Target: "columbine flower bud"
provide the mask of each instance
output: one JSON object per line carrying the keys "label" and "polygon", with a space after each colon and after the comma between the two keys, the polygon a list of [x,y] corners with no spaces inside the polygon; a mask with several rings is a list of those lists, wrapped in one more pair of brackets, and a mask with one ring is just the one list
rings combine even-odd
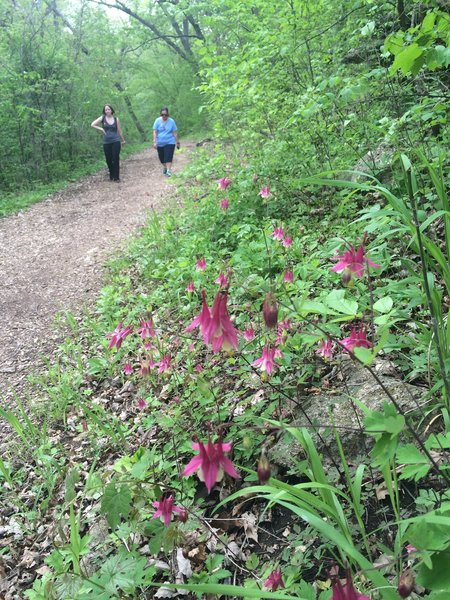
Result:
{"label": "columbine flower bud", "polygon": [[267,327],[272,328],[276,327],[278,320],[278,308],[275,297],[270,291],[266,296],[265,300],[263,304],[263,317]]}
{"label": "columbine flower bud", "polygon": [[401,598],[406,598],[410,595],[414,588],[415,579],[413,572],[409,569],[405,569],[400,575],[397,590]]}
{"label": "columbine flower bud", "polygon": [[270,464],[266,456],[262,454],[258,462],[257,472],[259,481],[261,485],[266,483],[269,479],[271,474]]}
{"label": "columbine flower bud", "polygon": [[351,272],[347,270],[344,270],[344,271],[341,278],[342,284],[345,286],[352,287],[351,284],[353,281]]}
{"label": "columbine flower bud", "polygon": [[183,523],[187,522],[188,518],[188,512],[184,509],[183,509],[179,512],[178,517],[178,521],[182,523]]}

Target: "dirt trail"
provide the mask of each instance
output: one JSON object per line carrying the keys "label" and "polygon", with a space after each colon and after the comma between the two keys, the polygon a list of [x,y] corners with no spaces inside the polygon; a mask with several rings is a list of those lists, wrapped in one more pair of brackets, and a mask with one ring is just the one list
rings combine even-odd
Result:
{"label": "dirt trail", "polygon": [[[155,151],[148,149],[121,162],[121,183],[110,182],[105,170],[90,176],[20,213],[0,220],[0,406],[8,405],[15,391],[20,397],[25,393],[27,376],[44,368],[42,356],[51,357],[61,340],[61,334],[54,325],[55,314],[65,310],[77,311],[94,300],[104,281],[104,264],[110,254],[145,222],[149,210],[161,210],[169,202],[173,188],[171,180],[163,176]],[[175,154],[174,173],[179,172],[188,161],[193,144],[184,143],[182,152]]]}

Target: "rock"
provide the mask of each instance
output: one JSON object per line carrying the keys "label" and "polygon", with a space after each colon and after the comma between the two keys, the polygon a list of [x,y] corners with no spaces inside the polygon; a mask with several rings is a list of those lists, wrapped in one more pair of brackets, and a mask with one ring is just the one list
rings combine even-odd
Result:
{"label": "rock", "polygon": [[[370,174],[376,176],[382,183],[389,179],[391,172],[391,166],[392,160],[395,150],[388,142],[381,142],[376,149],[368,151],[356,164],[351,171]],[[366,178],[356,173],[351,173],[349,179],[351,182],[365,181]]]}
{"label": "rock", "polygon": [[[296,427],[307,427],[318,449],[327,464],[331,462],[331,456],[340,462],[334,433],[331,428],[334,421],[347,459],[354,460],[361,454],[365,455],[373,444],[373,438],[363,434],[364,413],[352,399],[357,400],[372,410],[382,410],[384,402],[390,402],[389,398],[368,370],[348,357],[344,357],[338,371],[344,376],[330,392],[300,397],[291,408],[295,416],[290,425]],[[379,359],[371,366],[382,383],[404,412],[417,409],[420,399],[428,390],[404,382],[398,377],[392,364],[388,361]],[[286,434],[267,452],[270,462],[286,470],[292,470],[298,462],[304,459],[305,455],[299,443],[294,440],[291,435]]]}

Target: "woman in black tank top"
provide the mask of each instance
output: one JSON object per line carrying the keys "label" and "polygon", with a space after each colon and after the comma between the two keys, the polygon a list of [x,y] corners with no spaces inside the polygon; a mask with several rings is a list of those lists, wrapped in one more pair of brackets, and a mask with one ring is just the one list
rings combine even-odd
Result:
{"label": "woman in black tank top", "polygon": [[109,170],[110,180],[120,182],[120,160],[119,160],[121,145],[125,143],[119,119],[114,116],[114,110],[111,105],[105,105],[102,112],[102,116],[92,122],[90,126],[100,131],[103,135],[103,146],[107,165]]}

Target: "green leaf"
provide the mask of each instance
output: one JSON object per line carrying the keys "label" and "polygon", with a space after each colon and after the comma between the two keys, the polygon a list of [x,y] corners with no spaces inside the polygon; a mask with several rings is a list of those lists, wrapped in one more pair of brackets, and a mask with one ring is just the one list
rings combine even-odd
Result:
{"label": "green leaf", "polygon": [[371,411],[365,419],[365,427],[368,432],[387,432],[393,435],[396,435],[402,431],[405,425],[405,420],[403,415],[398,414],[396,408],[388,403],[384,403],[383,408],[383,412],[377,411]]}
{"label": "green leaf", "polygon": [[401,469],[400,479],[413,479],[417,481],[428,473],[431,467],[429,459],[424,455],[412,444],[408,444],[404,446],[400,446],[397,452],[397,465],[403,465]]}
{"label": "green leaf", "polygon": [[65,479],[65,501],[70,502],[75,499],[76,495],[75,486],[80,480],[80,476],[78,468],[74,467],[75,468],[69,469]]}
{"label": "green leaf", "polygon": [[428,52],[426,58],[426,63],[430,70],[434,70],[441,67],[448,67],[450,63],[450,48],[447,48],[441,45],[437,45]]}
{"label": "green leaf", "polygon": [[127,518],[131,508],[131,491],[128,485],[122,485],[120,489],[118,490],[112,481],[106,488],[101,503],[101,512],[105,515],[110,526],[113,530],[120,523],[121,517]]}
{"label": "green leaf", "polygon": [[393,306],[393,302],[392,298],[388,297],[384,297],[375,302],[373,306],[374,310],[381,313],[387,313],[391,310]]}
{"label": "green leaf", "polygon": [[403,73],[405,75],[412,71],[415,61],[424,53],[424,49],[414,42],[414,43],[407,47],[401,52],[397,55],[393,64],[390,70],[391,74],[393,74],[400,69]]}
{"label": "green leaf", "polygon": [[415,479],[413,480],[418,481],[427,475],[431,467],[430,465],[409,465],[402,468],[401,473],[399,477],[400,480],[407,479]]}
{"label": "green leaf", "polygon": [[403,415],[397,415],[396,417],[392,416],[386,417],[385,422],[385,430],[389,433],[396,435],[400,433],[404,429],[405,425],[405,419]]}
{"label": "green leaf", "polygon": [[431,557],[432,567],[428,568],[425,564],[422,564],[419,570],[417,578],[417,583],[422,586],[431,590],[446,590],[447,596],[448,597],[450,590],[450,558],[448,549],[435,554]]}
{"label": "green leaf", "polygon": [[131,555],[126,556],[123,552],[121,555],[116,555],[108,559],[102,566],[100,571],[102,575],[102,583],[110,593],[117,593],[118,588],[119,589],[129,594],[134,592],[137,586],[140,582],[146,565],[146,557],[137,558]]}
{"label": "green leaf", "polygon": [[369,349],[361,347],[356,347],[352,350],[358,360],[360,360],[364,365],[368,365],[372,364],[375,358],[376,354],[375,354]]}
{"label": "green leaf", "polygon": [[450,541],[450,525],[432,523],[428,514],[423,515],[407,529],[406,536],[410,543],[420,551],[425,550],[431,551],[432,550],[440,551],[448,548]]}
{"label": "green leaf", "polygon": [[345,298],[346,290],[341,289],[337,290],[334,290],[327,295],[324,301],[325,301],[326,305],[335,310],[346,315],[350,315],[354,316],[358,310],[358,303],[354,300],[350,300]]}
{"label": "green leaf", "polygon": [[413,464],[420,463],[429,463],[428,458],[421,453],[413,444],[409,444],[399,447],[397,457],[399,463]]}
{"label": "green leaf", "polygon": [[151,584],[161,588],[163,586],[173,590],[181,589],[208,595],[225,596],[236,597],[253,598],[257,599],[264,598],[275,600],[308,600],[303,597],[288,595],[284,593],[276,592],[270,592],[263,590],[223,584],[208,584],[204,583],[200,584],[162,584]]}
{"label": "green leaf", "polygon": [[397,438],[391,436],[387,434],[383,434],[377,441],[372,451],[372,455],[375,463],[382,467],[388,464],[392,460],[395,455],[396,450],[397,446]]}
{"label": "green leaf", "polygon": [[327,315],[329,312],[325,305],[320,302],[308,300],[299,301],[295,302],[295,307],[298,313],[306,315],[310,313]]}

